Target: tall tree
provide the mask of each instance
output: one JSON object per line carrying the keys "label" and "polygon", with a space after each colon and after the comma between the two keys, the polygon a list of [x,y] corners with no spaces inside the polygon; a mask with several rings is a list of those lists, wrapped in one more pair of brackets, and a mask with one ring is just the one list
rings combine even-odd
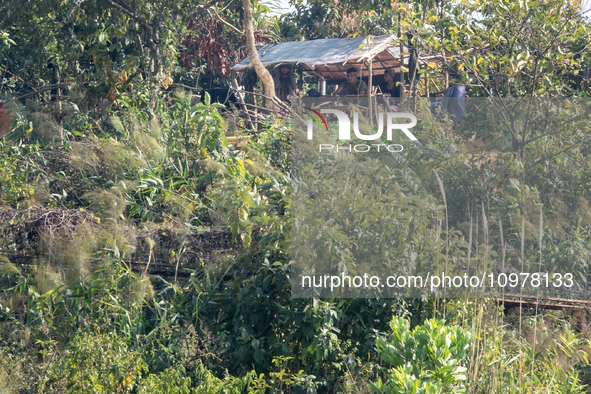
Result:
{"label": "tall tree", "polygon": [[[268,97],[273,98],[275,97],[275,88],[273,79],[269,71],[265,68],[260,60],[255,43],[253,21],[252,11],[251,7],[250,0],[243,0],[244,12],[244,27],[246,39],[247,49],[250,59],[250,61],[263,84],[265,93]],[[269,101],[266,105],[272,105]]]}

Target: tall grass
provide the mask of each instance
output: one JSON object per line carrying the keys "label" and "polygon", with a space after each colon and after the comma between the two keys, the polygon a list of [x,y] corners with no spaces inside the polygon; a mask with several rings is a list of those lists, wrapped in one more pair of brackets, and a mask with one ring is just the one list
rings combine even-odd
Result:
{"label": "tall grass", "polygon": [[[492,324],[482,324],[483,329],[475,335],[479,355],[472,360],[473,372],[470,383],[470,393],[497,393],[501,394],[518,393],[586,393],[588,388],[579,382],[579,368],[587,363],[587,352],[589,348],[589,341],[574,334],[568,323],[555,328],[556,319],[546,319],[542,316],[528,316],[520,325],[523,335],[510,324],[497,325],[491,320],[495,317],[490,315],[484,318]],[[492,314],[501,313],[497,308]],[[536,349],[536,344],[540,344],[540,350]]]}

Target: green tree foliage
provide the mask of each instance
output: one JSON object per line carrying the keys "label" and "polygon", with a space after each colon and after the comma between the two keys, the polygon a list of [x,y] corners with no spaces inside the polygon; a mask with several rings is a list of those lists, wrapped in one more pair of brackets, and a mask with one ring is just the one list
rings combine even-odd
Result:
{"label": "green tree foliage", "polygon": [[[16,3],[5,3],[2,7],[2,25],[8,26],[15,36],[15,45],[8,58],[10,71],[20,81],[14,89],[34,88],[40,85],[71,81],[91,83],[96,102],[108,97],[112,100],[116,99],[119,93],[128,89],[142,73],[157,73],[171,68],[177,52],[172,32],[179,29],[181,13],[186,12],[187,4],[175,2],[141,2],[130,5],[123,1],[105,1],[77,2],[50,1]],[[23,74],[22,67],[27,68]]]}
{"label": "green tree foliage", "polygon": [[66,381],[64,389],[70,392],[82,393],[109,392],[113,393],[131,391],[134,385],[145,370],[146,366],[138,352],[130,351],[124,339],[114,335],[95,333],[91,333],[87,335],[77,336],[72,339],[63,359],[56,369],[48,374],[47,379],[50,385],[59,380]]}
{"label": "green tree foliage", "polygon": [[280,25],[284,36],[291,40],[327,38],[336,38],[353,37],[371,34],[376,35],[391,34],[396,28],[396,15],[395,8],[388,2],[384,2],[381,7],[376,7],[369,2],[315,0],[306,2],[296,1],[292,3],[296,11],[283,17]]}
{"label": "green tree foliage", "polygon": [[[241,25],[242,10],[239,4],[224,7],[216,2],[174,1],[152,1],[98,0],[75,2],[45,0],[0,4],[0,25],[2,29],[2,44],[6,59],[7,75],[15,82],[8,90],[12,92],[30,92],[40,86],[58,83],[71,83],[84,84],[91,92],[87,104],[93,107],[106,98],[112,103],[118,99],[135,100],[145,81],[168,86],[173,82],[172,72],[180,82],[198,84],[200,74],[210,73],[210,84],[214,77],[228,78],[230,64],[244,57],[242,31],[236,27]],[[267,42],[274,33],[274,23],[268,16],[269,9],[255,2],[256,42]],[[195,23],[206,18],[207,24]],[[185,69],[178,69],[179,59]],[[184,47],[178,45],[181,38]],[[9,51],[8,43],[14,43]],[[57,87],[51,94],[57,94]]]}
{"label": "green tree foliage", "polygon": [[547,2],[532,1],[507,3],[499,1],[471,2],[445,2],[438,15],[436,10],[421,3],[414,4],[408,9],[400,8],[403,16],[402,28],[407,40],[411,40],[421,53],[434,55],[446,51],[452,55],[447,59],[442,59],[445,68],[458,80],[469,80],[481,88],[473,94],[485,96],[491,95],[510,96],[558,96],[578,94],[581,85],[575,84],[575,77],[589,65],[589,22],[581,17],[581,7],[579,3],[559,0]]}
{"label": "green tree foliage", "polygon": [[[507,3],[502,1],[467,2],[445,1],[440,2],[422,1],[407,3],[396,3],[377,1],[355,2],[344,1],[334,2],[319,0],[305,3],[293,1],[296,11],[282,18],[282,34],[293,39],[314,39],[389,34],[399,34],[411,57],[406,82],[418,85],[420,76],[427,72],[439,91],[447,87],[442,85],[444,72],[448,73],[449,79],[473,84],[469,96],[556,96],[585,94],[585,83],[578,77],[589,64],[590,55],[588,38],[590,26],[589,21],[581,17],[581,3],[558,0],[547,2],[528,1]],[[430,59],[423,70],[416,67],[417,56]],[[413,93],[415,86],[406,86]],[[425,93],[423,84],[420,89]]]}

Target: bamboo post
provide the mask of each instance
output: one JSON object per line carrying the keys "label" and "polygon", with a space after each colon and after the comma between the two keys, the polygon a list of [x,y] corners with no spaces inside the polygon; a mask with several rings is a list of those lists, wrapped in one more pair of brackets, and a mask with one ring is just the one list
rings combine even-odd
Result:
{"label": "bamboo post", "polygon": [[399,12],[398,14],[398,37],[400,41],[399,43],[400,55],[400,96],[401,100],[404,99],[405,95],[404,83],[405,83],[403,67],[404,65],[404,55],[401,55],[404,53],[404,49],[402,39],[401,16]]}
{"label": "bamboo post", "polygon": [[369,127],[373,126],[373,121],[372,100],[372,71],[373,58],[370,57],[369,62],[369,66],[368,87],[368,91],[369,107],[369,111],[368,115],[369,119]]}
{"label": "bamboo post", "polygon": [[[238,96],[238,100],[239,100],[244,109],[246,109],[246,104],[239,92],[239,86],[236,78],[236,74],[232,72],[232,82],[233,86],[236,91],[236,95]],[[250,125],[251,129],[254,129],[254,126],[250,116],[247,111],[243,111],[246,115],[247,120]]]}
{"label": "bamboo post", "polygon": [[[447,62],[445,49],[442,48],[441,52],[442,52],[443,61],[444,69],[444,90],[445,88],[446,90],[449,85],[449,73],[447,67]],[[440,7],[441,7],[439,15],[439,19],[440,25],[442,21],[444,16],[444,0],[440,0]],[[442,28],[441,33],[441,45],[443,46],[445,39],[445,32]]]}
{"label": "bamboo post", "polygon": [[374,104],[374,111],[373,116],[374,116],[376,121],[376,125],[379,127],[380,126],[379,121],[378,106],[377,102],[377,98],[375,95],[372,99],[372,101]]}
{"label": "bamboo post", "polygon": [[[254,98],[255,105],[254,112],[255,123],[253,125],[253,129],[254,131],[258,131],[258,122],[255,121],[258,119],[258,107],[257,105],[258,103],[256,95]],[[267,100],[268,99],[264,98],[262,100],[262,105],[266,107]],[[257,93],[256,92],[256,87],[257,86],[253,87],[253,92]],[[264,91],[263,89],[263,93],[265,93]]]}
{"label": "bamboo post", "polygon": [[425,69],[425,94],[426,98],[428,98],[430,97],[429,86],[429,80],[428,69],[428,65],[426,65],[424,69]]}
{"label": "bamboo post", "polygon": [[325,96],[326,94],[326,81],[323,76],[318,79],[318,90],[321,96]]}

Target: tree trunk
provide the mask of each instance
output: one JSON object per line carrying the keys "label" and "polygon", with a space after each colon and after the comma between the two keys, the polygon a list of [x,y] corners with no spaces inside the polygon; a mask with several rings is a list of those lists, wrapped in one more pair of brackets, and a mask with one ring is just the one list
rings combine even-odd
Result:
{"label": "tree trunk", "polygon": [[59,86],[60,80],[60,71],[56,60],[56,64],[53,64],[52,73],[52,84],[57,86],[55,88],[51,90],[51,101],[60,101],[60,98],[61,90]]}
{"label": "tree trunk", "polygon": [[[271,98],[275,98],[275,88],[273,79],[268,70],[264,67],[259,58],[255,43],[254,34],[253,20],[250,0],[243,0],[244,14],[244,28],[246,39],[246,45],[250,61],[254,68],[257,75],[263,83],[265,95]],[[267,102],[268,108],[273,106],[272,102]]]}

